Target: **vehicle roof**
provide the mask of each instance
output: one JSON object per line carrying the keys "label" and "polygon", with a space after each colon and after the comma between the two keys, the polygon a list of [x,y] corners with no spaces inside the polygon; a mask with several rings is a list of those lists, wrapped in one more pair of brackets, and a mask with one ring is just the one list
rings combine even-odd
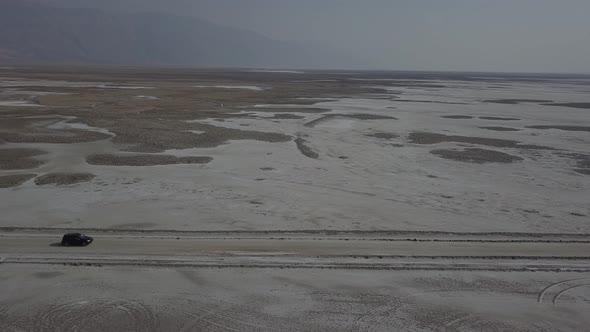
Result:
{"label": "vehicle roof", "polygon": [[83,234],[80,233],[67,233],[63,236],[79,236]]}

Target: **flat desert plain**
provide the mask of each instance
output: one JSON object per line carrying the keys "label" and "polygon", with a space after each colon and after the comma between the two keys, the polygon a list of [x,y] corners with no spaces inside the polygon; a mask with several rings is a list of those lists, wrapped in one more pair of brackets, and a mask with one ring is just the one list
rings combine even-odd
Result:
{"label": "flat desert plain", "polygon": [[[589,327],[590,287],[590,76],[453,73],[152,69],[130,68],[4,68],[0,69],[0,285],[0,330],[5,331],[267,331],[581,331]],[[84,248],[62,247],[59,243],[63,232],[80,231],[95,237],[94,243]]]}

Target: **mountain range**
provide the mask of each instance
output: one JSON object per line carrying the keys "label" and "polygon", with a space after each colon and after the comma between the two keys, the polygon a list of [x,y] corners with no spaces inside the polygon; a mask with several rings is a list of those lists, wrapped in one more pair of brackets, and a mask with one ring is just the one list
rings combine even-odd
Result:
{"label": "mountain range", "polygon": [[339,54],[328,50],[293,42],[277,41],[254,32],[220,25],[196,18],[157,13],[130,13],[112,12],[95,9],[59,8],[25,0],[0,0],[0,64],[80,64],[158,66],[258,67],[283,68],[305,67],[310,68],[338,66]]}

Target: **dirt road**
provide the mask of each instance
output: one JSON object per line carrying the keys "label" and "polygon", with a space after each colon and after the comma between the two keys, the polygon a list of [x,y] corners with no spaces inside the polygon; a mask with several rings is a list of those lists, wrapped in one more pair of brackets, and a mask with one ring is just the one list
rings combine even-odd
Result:
{"label": "dirt road", "polygon": [[95,235],[95,242],[86,247],[61,247],[59,234],[22,234],[4,233],[0,238],[0,255],[6,263],[144,265],[165,266],[172,265],[225,267],[229,266],[254,267],[326,267],[330,268],[385,269],[491,269],[498,270],[533,269],[560,269],[590,272],[590,242],[583,239],[568,241],[559,240],[555,241],[521,238],[517,240],[492,240],[485,238],[463,238],[459,237],[435,239],[406,239],[381,237],[377,238],[346,238],[332,236],[298,237],[276,237],[272,234],[250,237],[242,235],[188,236],[181,234],[174,234],[146,236],[122,233]]}

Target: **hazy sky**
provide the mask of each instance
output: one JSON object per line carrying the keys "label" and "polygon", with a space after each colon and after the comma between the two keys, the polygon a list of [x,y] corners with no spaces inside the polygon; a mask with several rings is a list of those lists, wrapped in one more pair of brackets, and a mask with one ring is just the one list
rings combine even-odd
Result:
{"label": "hazy sky", "polygon": [[132,11],[158,11],[198,17],[222,24],[252,30],[276,39],[320,43],[361,58],[363,67],[369,69],[500,71],[573,72],[590,73],[590,0],[43,0],[49,3]]}

